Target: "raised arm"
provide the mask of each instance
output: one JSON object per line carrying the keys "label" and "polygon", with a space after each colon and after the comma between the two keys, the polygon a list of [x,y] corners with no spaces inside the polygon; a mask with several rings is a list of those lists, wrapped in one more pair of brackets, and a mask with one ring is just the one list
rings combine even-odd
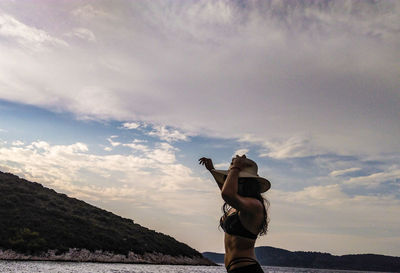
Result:
{"label": "raised arm", "polygon": [[[210,170],[210,172],[213,176],[214,177],[213,171],[215,170],[212,160],[209,158],[203,157],[199,159],[199,164],[204,165],[209,172]],[[221,191],[224,183],[220,183],[216,180],[215,180],[217,184],[220,189]]]}
{"label": "raised arm", "polygon": [[253,213],[258,211],[260,206],[259,202],[257,199],[240,196],[238,193],[238,182],[239,174],[242,169],[246,167],[245,162],[245,154],[241,157],[237,156],[234,159],[233,157],[229,172],[221,191],[221,195],[225,202],[229,204],[229,205],[237,210],[247,212]]}

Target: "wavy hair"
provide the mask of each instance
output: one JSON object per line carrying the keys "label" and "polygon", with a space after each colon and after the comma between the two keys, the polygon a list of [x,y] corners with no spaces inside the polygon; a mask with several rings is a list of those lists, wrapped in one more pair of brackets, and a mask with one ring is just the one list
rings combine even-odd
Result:
{"label": "wavy hair", "polygon": [[[268,211],[270,204],[268,200],[261,195],[260,190],[259,182],[255,180],[247,178],[239,178],[238,185],[238,193],[240,196],[254,198],[258,200],[262,203],[264,210],[263,209],[264,214],[263,221],[259,228],[260,232],[257,234],[261,236],[266,234],[268,230],[269,219],[268,215]],[[220,227],[222,227],[224,219],[228,216],[229,211],[231,208],[231,206],[225,202],[221,208],[223,213],[222,217],[220,219]]]}

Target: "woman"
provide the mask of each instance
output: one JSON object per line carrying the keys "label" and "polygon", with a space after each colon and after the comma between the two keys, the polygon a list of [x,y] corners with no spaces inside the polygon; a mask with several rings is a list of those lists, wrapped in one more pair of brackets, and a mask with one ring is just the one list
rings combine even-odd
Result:
{"label": "woman", "polygon": [[220,220],[220,225],[225,232],[225,257],[224,262],[228,273],[239,273],[250,272],[254,273],[263,272],[256,258],[254,246],[257,236],[266,234],[268,223],[268,218],[267,214],[268,202],[266,207],[261,193],[267,191],[270,187],[270,182],[266,179],[258,176],[257,172],[258,170],[257,164],[244,155],[241,157],[237,156],[233,158],[230,167],[228,171],[215,170],[211,159],[203,157],[199,159],[199,163],[205,166],[212,174],[221,190],[221,196],[225,202],[222,208],[224,213]]}

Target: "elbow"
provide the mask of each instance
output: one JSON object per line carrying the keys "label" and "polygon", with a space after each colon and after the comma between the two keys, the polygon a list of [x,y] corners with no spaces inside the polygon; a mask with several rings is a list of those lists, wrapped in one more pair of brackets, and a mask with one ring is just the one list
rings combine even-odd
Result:
{"label": "elbow", "polygon": [[234,199],[234,194],[228,191],[222,191],[221,194],[222,199],[226,202],[229,203],[233,200],[231,199]]}

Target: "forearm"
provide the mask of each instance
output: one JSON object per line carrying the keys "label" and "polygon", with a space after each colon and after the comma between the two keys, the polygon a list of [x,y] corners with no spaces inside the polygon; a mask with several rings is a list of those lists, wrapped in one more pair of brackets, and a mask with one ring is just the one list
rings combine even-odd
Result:
{"label": "forearm", "polygon": [[225,201],[226,198],[230,198],[228,199],[235,197],[237,194],[238,189],[238,185],[239,169],[237,168],[231,168],[229,172],[224,184],[222,188],[221,194]]}
{"label": "forearm", "polygon": [[215,175],[215,169],[210,169],[212,170],[209,170],[212,175],[213,176],[216,183],[221,191],[222,191],[222,190],[224,183],[225,182],[220,183]]}

